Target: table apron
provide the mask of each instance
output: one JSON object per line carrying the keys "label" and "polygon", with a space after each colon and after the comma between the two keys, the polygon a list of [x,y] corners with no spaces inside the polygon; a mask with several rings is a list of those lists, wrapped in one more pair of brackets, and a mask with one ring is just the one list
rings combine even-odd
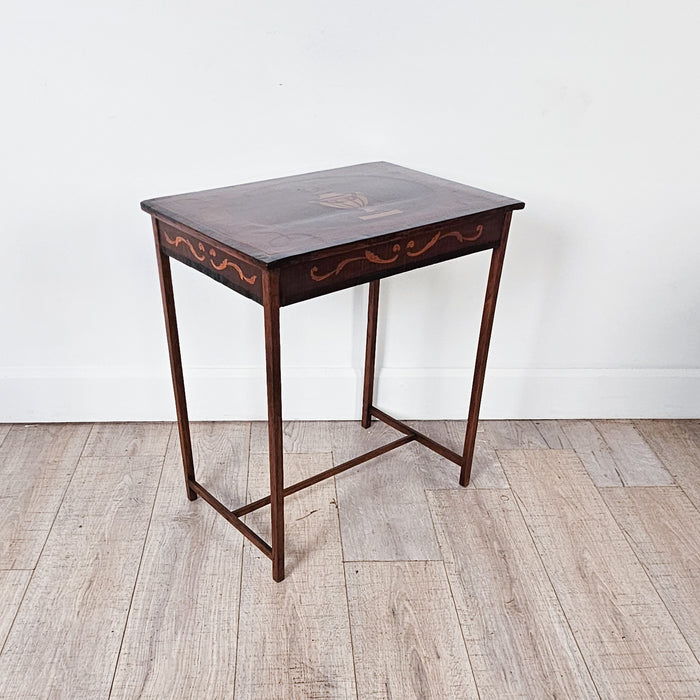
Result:
{"label": "table apron", "polygon": [[262,282],[263,268],[254,265],[201,234],[184,232],[164,221],[157,219],[159,243],[161,250],[169,256],[197,270],[230,288],[260,303],[262,299]]}
{"label": "table apron", "polygon": [[404,232],[379,242],[372,242],[323,251],[303,259],[283,265],[280,269],[280,300],[282,305],[287,305],[335,291],[482,250],[496,247],[499,242],[507,212],[497,212],[453,222],[449,222]]}

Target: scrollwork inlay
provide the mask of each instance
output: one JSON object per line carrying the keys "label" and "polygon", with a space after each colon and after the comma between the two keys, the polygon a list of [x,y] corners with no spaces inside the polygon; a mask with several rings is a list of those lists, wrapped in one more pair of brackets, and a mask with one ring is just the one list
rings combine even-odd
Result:
{"label": "scrollwork inlay", "polygon": [[[350,263],[366,260],[374,264],[390,264],[397,261],[401,253],[401,246],[398,242],[392,247],[393,257],[383,258],[368,249],[361,255],[347,258],[339,262],[333,270],[321,275],[317,266],[313,266],[310,270],[310,276],[314,281],[320,282],[338,274]],[[424,254],[444,238],[452,237],[457,239],[460,243],[465,242],[474,242],[482,236],[484,228],[482,224],[478,224],[474,235],[467,236],[458,231],[438,232],[419,250],[413,250],[416,246],[416,241],[412,239],[406,243],[405,254],[410,257],[415,258]]]}
{"label": "scrollwork inlay", "polygon": [[[246,276],[240,266],[236,263],[231,261],[227,258],[223,258],[221,262],[215,262],[217,251],[213,248],[209,248],[208,252],[203,244],[199,242],[196,249],[191,241],[181,236],[176,236],[175,239],[170,238],[167,233],[163,232],[163,236],[168,243],[176,248],[181,244],[185,245],[190,251],[195,258],[201,262],[207,260],[207,252],[209,256],[208,260],[212,267],[218,271],[222,271],[229,267],[233,268],[237,273],[241,280],[251,285],[255,283],[257,275]],[[197,251],[201,251],[201,256]]]}

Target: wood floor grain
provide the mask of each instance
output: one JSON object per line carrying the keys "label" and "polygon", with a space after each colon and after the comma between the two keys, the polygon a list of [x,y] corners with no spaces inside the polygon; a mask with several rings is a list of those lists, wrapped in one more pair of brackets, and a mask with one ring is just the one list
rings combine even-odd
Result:
{"label": "wood floor grain", "polygon": [[700,509],[700,421],[635,421],[635,425],[675,480],[693,502],[696,508]]}
{"label": "wood floor grain", "polygon": [[530,698],[598,698],[597,693],[512,493],[508,490],[433,491],[428,494],[441,548],[481,699]]}
{"label": "wood floor grain", "polygon": [[[469,486],[477,488],[508,488],[508,484],[495,450],[484,437],[483,421],[478,428],[470,482]],[[422,483],[425,489],[459,488],[459,467],[451,462],[441,457],[427,448],[420,446],[422,450],[420,462]],[[452,449],[462,455],[466,428],[466,421],[411,421],[409,424],[430,437]]]}
{"label": "wood floor grain", "polygon": [[[126,621],[164,456],[133,456],[126,457],[81,457],[0,656],[0,698],[70,698],[74,700],[104,698],[108,696]],[[161,445],[165,446],[171,429],[170,424],[163,424]]]}
{"label": "wood floor grain", "polygon": [[347,583],[353,646],[356,666],[358,694],[360,698],[400,698],[405,699],[442,698],[477,699],[478,695],[443,565],[439,562],[351,562],[346,565]]}
{"label": "wood floor grain", "polygon": [[[178,439],[172,439],[158,492],[111,693],[111,699],[187,699],[197,697],[222,698],[231,696],[235,677],[239,603],[243,540],[224,519],[200,499],[192,503],[185,498]],[[245,502],[250,424],[209,423],[192,425],[192,439],[199,479],[231,504]]]}
{"label": "wood floor grain", "polygon": [[[345,560],[439,560],[440,555],[431,521],[421,477],[422,446],[410,444],[336,476],[336,482]],[[390,441],[393,437],[377,425],[366,431],[351,424],[339,424],[333,429],[333,456],[336,464],[358,454]]]}
{"label": "wood floor grain", "polygon": [[607,504],[659,594],[696,656],[700,659],[700,513],[678,487],[661,487],[657,489],[643,488],[605,489],[601,492]]}
{"label": "wood floor grain", "polygon": [[700,666],[587,473],[573,451],[520,450],[499,452],[500,458],[560,602],[601,696],[608,698],[698,697],[700,693]]}
{"label": "wood floor grain", "polygon": [[0,472],[3,482],[2,507],[0,511],[0,569],[30,569],[35,566],[90,431],[90,425],[74,424],[51,424],[47,425],[13,426],[0,447]]}
{"label": "wood floor grain", "polygon": [[0,570],[0,650],[2,649],[24,594],[31,575],[31,570]]}
{"label": "wood floor grain", "polygon": [[632,421],[594,421],[594,425],[609,447],[621,478],[624,486],[663,486],[673,484],[673,479],[657,456],[638,431]]}
{"label": "wood floor grain", "polygon": [[618,467],[611,449],[592,421],[584,420],[575,420],[563,421],[555,420],[553,421],[539,421],[535,423],[551,449],[574,449],[595,485],[603,487],[624,485],[621,471]]}
{"label": "wood floor grain", "polygon": [[[286,498],[286,580],[274,584],[268,560],[202,500],[186,498],[176,430],[172,424],[0,425],[0,474],[5,484],[0,511],[0,700],[107,700],[172,698],[281,699],[513,698],[700,699],[700,522],[700,421],[522,421],[481,421],[470,489],[458,487],[456,466],[415,443]],[[266,425],[246,423],[193,423],[192,430],[197,479],[230,508],[269,493]],[[357,423],[285,423],[285,482],[289,484],[398,438],[398,432],[375,421],[367,431]],[[416,428],[460,452],[464,434],[464,421],[416,423]],[[245,516],[248,523],[269,541],[269,506]]]}
{"label": "wood floor grain", "polygon": [[[283,426],[283,448],[285,453],[331,453],[331,445],[330,428],[328,422],[294,421],[284,421]],[[251,453],[268,453],[268,436],[267,423],[263,421],[256,421],[251,423]]]}
{"label": "wood floor grain", "polygon": [[[269,561],[253,544],[245,543],[240,609],[239,644],[234,697],[238,700],[253,698],[307,700],[343,700],[356,697],[355,680],[335,488],[332,479],[317,484],[285,500],[286,539],[286,579],[280,583],[272,582]],[[331,465],[331,454],[290,454],[285,456],[285,470],[292,480],[302,479]],[[269,494],[268,463],[265,455],[251,455],[249,475],[249,501]],[[248,515],[246,522],[269,541],[269,507]]]}

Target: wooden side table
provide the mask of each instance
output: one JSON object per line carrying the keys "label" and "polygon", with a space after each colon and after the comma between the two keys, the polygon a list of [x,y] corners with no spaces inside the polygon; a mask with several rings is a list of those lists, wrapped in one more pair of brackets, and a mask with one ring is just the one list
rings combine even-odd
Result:
{"label": "wooden side table", "polygon": [[[512,212],[525,206],[522,202],[388,163],[376,162],[290,177],[143,201],[141,208],[152,216],[187,494],[191,501],[199,495],[272,560],[273,580],[284,579],[284,497],[414,440],[460,466],[459,484],[466,486],[469,482],[484,376],[497,295]],[[170,267],[172,257],[263,305],[265,333],[270,477],[270,496],[230,510],[195,479]],[[380,278],[488,249],[492,252],[479,338],[463,453],[458,454],[377,408],[372,401]],[[373,416],[403,433],[401,438],[288,487],[284,488],[280,364],[280,307],[367,282],[370,286],[361,425],[367,429]],[[271,508],[271,543],[267,543],[241,520],[242,516],[268,504]]]}

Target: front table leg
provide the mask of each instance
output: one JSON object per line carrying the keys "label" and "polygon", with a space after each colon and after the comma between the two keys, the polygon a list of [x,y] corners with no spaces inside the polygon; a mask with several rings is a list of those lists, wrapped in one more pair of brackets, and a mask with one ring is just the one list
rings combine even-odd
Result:
{"label": "front table leg", "polygon": [[371,415],[375,369],[376,345],[380,280],[373,280],[369,286],[368,314],[365,361],[363,392],[363,401],[361,422],[362,428],[369,428],[371,423]]}
{"label": "front table leg", "polygon": [[281,402],[280,339],[279,317],[280,313],[279,288],[279,276],[277,272],[268,270],[264,274],[262,280],[265,334],[268,418],[271,512],[271,539],[273,578],[277,583],[284,579],[284,515],[283,440]]}
{"label": "front table leg", "polygon": [[194,481],[195,475],[184,383],[174,300],[170,262],[169,257],[163,253],[160,244],[157,219],[153,218],[153,225],[161,290],[165,321],[173,387],[175,396],[176,410],[187,497],[191,501],[196,499],[197,495],[192,488],[190,481]]}
{"label": "front table leg", "polygon": [[481,322],[468,416],[459,484],[466,487],[469,483],[473,458],[480,406],[482,395],[488,353],[500,280],[511,218],[511,212],[508,212],[505,218],[499,245],[493,249]]}

